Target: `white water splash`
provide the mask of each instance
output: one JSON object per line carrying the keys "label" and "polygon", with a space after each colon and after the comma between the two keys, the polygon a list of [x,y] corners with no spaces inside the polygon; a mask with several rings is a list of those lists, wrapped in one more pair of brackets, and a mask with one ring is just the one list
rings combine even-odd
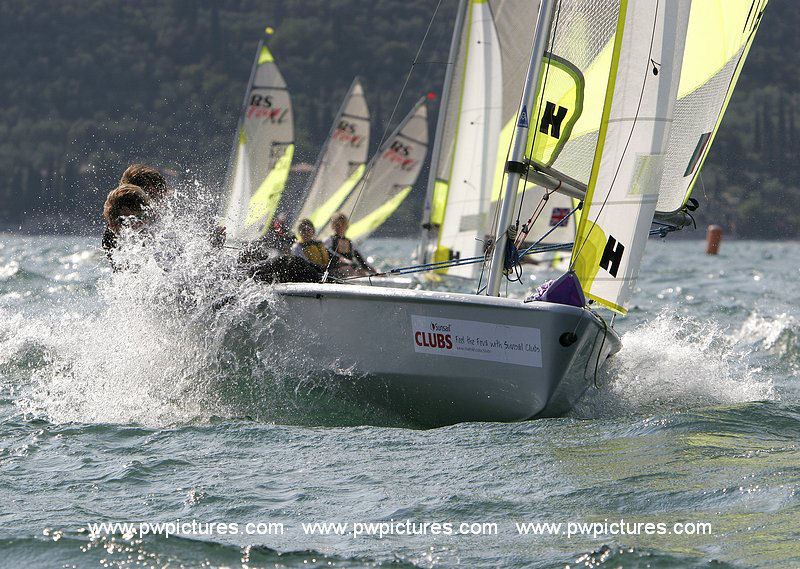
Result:
{"label": "white water splash", "polygon": [[798,327],[798,321],[790,315],[783,313],[773,316],[766,316],[753,312],[733,336],[737,342],[748,345],[760,346],[767,350],[776,350],[781,355],[793,347],[790,343]]}
{"label": "white water splash", "polygon": [[775,399],[777,395],[772,380],[762,374],[760,368],[751,364],[751,349],[738,342],[736,336],[728,336],[723,329],[712,322],[701,322],[665,310],[658,317],[622,335],[622,350],[610,359],[599,381],[600,390],[592,389],[576,408],[575,415],[592,417],[633,413],[661,412],[667,410]]}
{"label": "white water splash", "polygon": [[[243,368],[248,373],[258,373],[258,363],[263,360],[257,346],[257,336],[271,325],[268,307],[273,300],[267,286],[239,276],[235,256],[210,245],[208,213],[198,206],[197,196],[177,195],[161,213],[160,225],[146,241],[130,235],[114,260],[127,264],[135,269],[106,275],[97,282],[98,297],[80,305],[71,299],[45,313],[32,315],[27,319],[0,315],[0,362],[20,362],[29,353],[41,354],[28,372],[29,382],[16,401],[22,411],[54,422],[129,423],[158,426],[239,414],[232,402],[239,387],[230,378]],[[255,311],[267,318],[252,318]],[[252,327],[255,320],[259,322],[260,329]]]}

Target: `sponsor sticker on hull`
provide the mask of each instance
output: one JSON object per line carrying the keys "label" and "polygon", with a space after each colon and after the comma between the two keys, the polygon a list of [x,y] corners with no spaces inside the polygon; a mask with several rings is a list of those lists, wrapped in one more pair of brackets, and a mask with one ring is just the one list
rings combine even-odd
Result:
{"label": "sponsor sticker on hull", "polygon": [[540,329],[474,321],[436,318],[423,316],[411,315],[411,333],[415,352],[443,356],[457,357],[536,367],[542,367],[541,336]]}

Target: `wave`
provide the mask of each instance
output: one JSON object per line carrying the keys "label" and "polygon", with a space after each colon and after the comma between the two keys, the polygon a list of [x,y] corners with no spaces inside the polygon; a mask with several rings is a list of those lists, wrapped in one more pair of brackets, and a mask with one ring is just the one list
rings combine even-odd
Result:
{"label": "wave", "polygon": [[[312,550],[281,551],[262,545],[237,545],[176,536],[164,537],[160,535],[139,536],[118,534],[94,536],[85,530],[66,530],[47,528],[39,538],[24,537],[0,540],[0,549],[3,553],[4,561],[9,567],[52,566],[91,567],[112,567],[118,569],[131,569],[141,567],[203,567],[209,569],[235,567],[277,567],[328,568],[332,566],[348,568],[379,567],[384,563],[368,558],[339,556]],[[398,569],[412,569],[419,566],[393,558],[388,562]]]}
{"label": "wave", "polygon": [[[41,312],[25,314],[0,311],[0,376],[17,386],[16,404],[22,414],[55,422],[137,424],[153,427],[209,421],[216,417],[311,425],[345,425],[397,422],[390,412],[347,401],[330,380],[345,373],[334,368],[328,373],[310,375],[304,348],[304,330],[291,330],[291,318],[267,284],[244,278],[239,272],[235,252],[215,248],[208,237],[211,213],[187,197],[179,197],[162,213],[158,228],[150,236],[125,235],[125,245],[114,253],[116,262],[130,269],[102,275],[97,282],[95,294],[78,302],[74,296]],[[277,329],[295,339],[288,348],[271,341]]]}
{"label": "wave", "polygon": [[778,395],[771,377],[763,373],[761,368],[753,364],[751,347],[742,346],[735,335],[729,336],[723,327],[711,321],[702,321],[676,314],[674,310],[665,309],[655,318],[622,335],[622,350],[610,359],[598,379],[599,389],[592,389],[576,408],[573,414],[579,417],[615,416],[636,413],[649,413],[714,405],[729,404],[776,399]]}
{"label": "wave", "polygon": [[751,346],[757,349],[767,351],[771,356],[776,356],[780,362],[787,364],[794,369],[800,362],[800,322],[794,317],[784,312],[776,315],[764,315],[754,311],[745,321],[739,330],[734,333],[732,337],[739,344]]}

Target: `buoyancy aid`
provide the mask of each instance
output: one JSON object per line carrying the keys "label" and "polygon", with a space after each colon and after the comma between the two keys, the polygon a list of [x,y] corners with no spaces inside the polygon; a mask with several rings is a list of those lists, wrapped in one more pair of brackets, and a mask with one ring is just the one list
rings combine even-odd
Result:
{"label": "buoyancy aid", "polygon": [[309,262],[322,267],[328,267],[330,260],[330,256],[328,251],[324,244],[320,241],[314,240],[313,240],[300,244],[305,257]]}

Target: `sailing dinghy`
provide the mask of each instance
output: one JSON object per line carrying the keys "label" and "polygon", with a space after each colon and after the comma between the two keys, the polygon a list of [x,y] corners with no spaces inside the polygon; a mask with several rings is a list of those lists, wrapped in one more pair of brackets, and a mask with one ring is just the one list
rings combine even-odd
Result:
{"label": "sailing dinghy", "polygon": [[[272,340],[279,346],[295,345],[297,330],[303,330],[305,372],[333,380],[353,397],[371,401],[423,426],[469,421],[512,421],[565,413],[596,379],[597,370],[621,347],[619,336],[592,307],[593,303],[624,314],[654,217],[661,227],[686,218],[688,194],[729,99],[766,2],[611,0],[589,4],[578,0],[540,0],[520,109],[516,116],[494,225],[494,238],[485,257],[477,261],[487,275],[482,293],[474,294],[323,284],[282,284],[274,288],[284,309],[292,316],[292,326],[275,327]],[[571,272],[554,284],[539,300],[525,301],[499,297],[502,284],[515,263],[515,251],[507,243],[518,234],[520,186],[527,181],[585,200],[572,252]],[[694,58],[709,49],[701,32],[712,23],[719,24],[714,40],[721,40],[710,63],[696,64]],[[678,113],[694,114],[690,128],[678,129]],[[684,174],[678,181],[665,179],[668,172]],[[486,5],[484,0],[466,0],[462,4]],[[671,161],[683,162],[684,169],[670,167]],[[699,26],[694,20],[717,19]],[[463,264],[472,259],[448,261]]]}
{"label": "sailing dinghy", "polygon": [[265,36],[259,43],[247,87],[244,101],[237,128],[237,133],[225,185],[226,201],[223,205],[222,221],[229,241],[244,242],[261,237],[268,229],[285,187],[294,152],[294,131],[291,101],[286,83],[267,45]]}

